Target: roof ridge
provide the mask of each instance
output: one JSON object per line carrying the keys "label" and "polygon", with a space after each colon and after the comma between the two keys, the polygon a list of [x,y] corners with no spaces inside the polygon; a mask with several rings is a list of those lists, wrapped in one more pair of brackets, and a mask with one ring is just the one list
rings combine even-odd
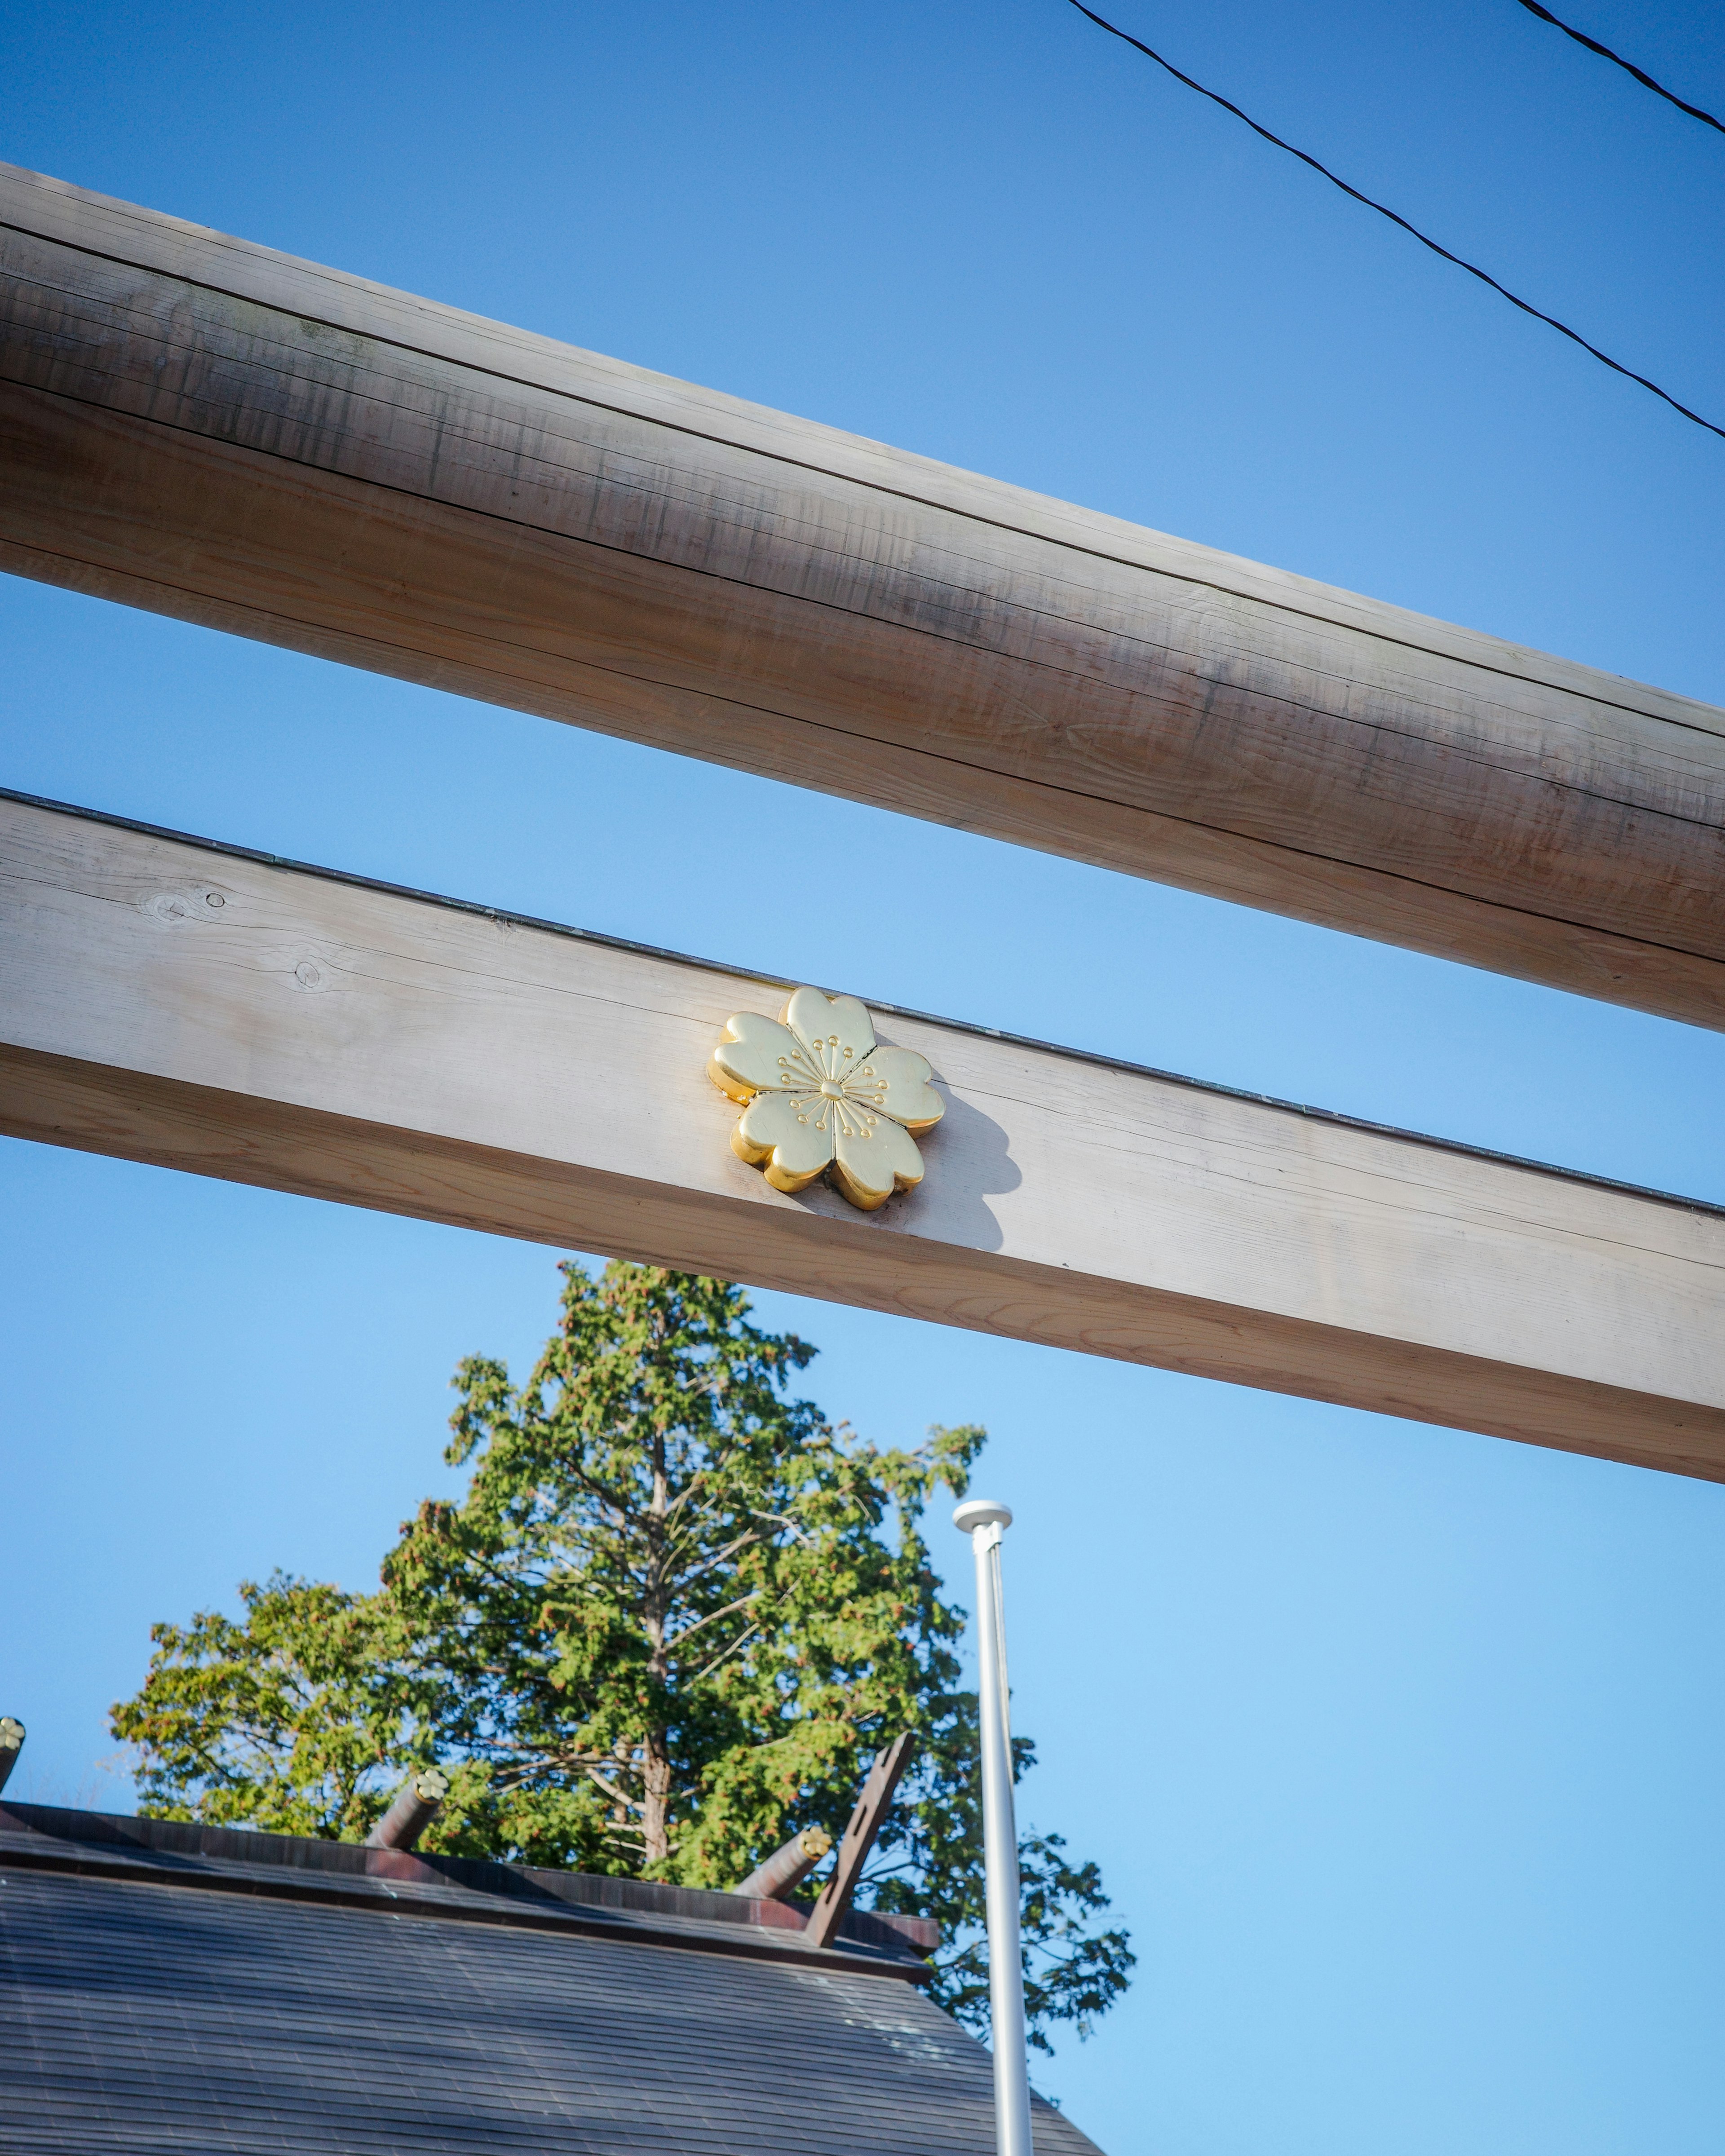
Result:
{"label": "roof ridge", "polygon": [[938,1941],[937,1928],[923,1921],[851,1912],[835,1948],[821,1949],[803,1943],[803,1913],[788,1905],[719,1892],[472,1858],[389,1850],[259,1830],[14,1802],[0,1804],[0,1862],[90,1876],[506,1925],[603,1935],[691,1949],[783,1959],[920,1981],[928,1974],[923,1957]]}

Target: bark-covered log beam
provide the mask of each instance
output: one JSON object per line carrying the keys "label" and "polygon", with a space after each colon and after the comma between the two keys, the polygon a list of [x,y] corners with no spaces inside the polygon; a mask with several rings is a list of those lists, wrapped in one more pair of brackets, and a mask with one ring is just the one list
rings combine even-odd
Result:
{"label": "bark-covered log beam", "polygon": [[15,799],[0,799],[0,1129],[15,1135],[562,1245],[611,1252],[845,1302],[1725,1480],[1725,1214],[920,1017],[884,1015],[880,1031],[928,1056],[948,1106],[923,1146],[926,1183],[866,1215],[821,1186],[786,1197],[729,1149],[737,1108],[704,1075],[709,1054],[732,1011],[778,1011],[784,984]]}
{"label": "bark-covered log beam", "polygon": [[25,173],[0,167],[0,567],[1004,839],[1709,1026],[1725,1026],[1725,716],[1708,706],[1147,531]]}

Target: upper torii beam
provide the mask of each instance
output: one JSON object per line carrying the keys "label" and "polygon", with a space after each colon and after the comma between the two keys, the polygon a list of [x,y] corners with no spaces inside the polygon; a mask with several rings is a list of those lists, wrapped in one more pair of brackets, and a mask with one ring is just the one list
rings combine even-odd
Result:
{"label": "upper torii beam", "polygon": [[1725,1028],[1725,712],[575,349],[9,167],[0,167],[0,567],[263,639],[1692,1023]]}

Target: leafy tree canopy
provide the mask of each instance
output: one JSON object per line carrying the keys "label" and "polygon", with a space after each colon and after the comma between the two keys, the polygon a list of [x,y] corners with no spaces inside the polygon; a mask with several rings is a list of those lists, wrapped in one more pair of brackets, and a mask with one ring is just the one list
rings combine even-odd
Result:
{"label": "leafy tree canopy", "polygon": [[[144,1687],[113,1712],[115,1733],[136,1748],[145,1814],[352,1840],[370,1830],[405,1771],[437,1763],[453,1785],[424,1847],[715,1888],[733,1885],[796,1830],[819,1825],[838,1840],[872,1752],[906,1729],[918,1746],[859,1894],[860,1905],[936,1917],[944,1930],[935,1996],[972,2026],[987,2022],[976,1696],[959,1687],[963,1610],[942,1599],[921,1532],[923,1510],[942,1489],[962,1495],[985,1433],[937,1427],[915,1451],[870,1446],[789,1391],[814,1350],[751,1325],[742,1291],[720,1281],[615,1263],[598,1280],[566,1263],[559,1325],[525,1385],[483,1357],[460,1364],[447,1460],[471,1471],[460,1502],[425,1502],[383,1561],[379,1590],[364,1596],[282,1574],[240,1587],[241,1614],[159,1625]],[[1027,2001],[1034,2043],[1061,2020],[1085,2032],[1125,1988],[1132,1959],[1124,1932],[1097,1922],[1107,1905],[1096,1866],[1070,1862],[1058,1835],[1022,1837]],[[1018,1738],[1018,1774],[1034,1763],[1031,1741]]]}

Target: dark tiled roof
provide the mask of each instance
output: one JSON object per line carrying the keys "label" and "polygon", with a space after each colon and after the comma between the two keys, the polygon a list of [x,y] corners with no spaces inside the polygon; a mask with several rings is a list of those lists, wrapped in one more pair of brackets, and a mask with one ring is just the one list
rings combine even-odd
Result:
{"label": "dark tiled roof", "polygon": [[[993,2144],[988,2054],[917,1989],[922,1963],[888,1925],[860,1920],[834,1952],[807,1949],[784,1917],[738,1897],[17,1804],[0,1809],[0,2145],[18,2156],[452,2156],[455,2151],[592,2156],[987,2156]],[[1037,2105],[1038,2156],[1096,2156],[1092,2144],[1057,2112]]]}

